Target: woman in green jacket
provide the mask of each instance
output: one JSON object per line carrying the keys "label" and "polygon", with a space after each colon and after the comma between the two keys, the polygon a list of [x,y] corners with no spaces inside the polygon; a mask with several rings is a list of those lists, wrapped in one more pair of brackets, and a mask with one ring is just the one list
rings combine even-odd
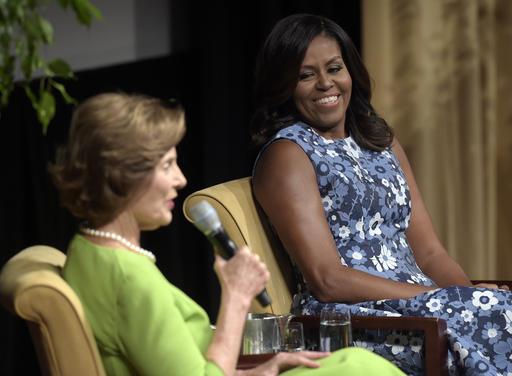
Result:
{"label": "woman in green jacket", "polygon": [[140,232],[166,226],[171,222],[175,197],[187,182],[178,165],[176,148],[185,130],[183,110],[178,106],[171,107],[158,99],[120,93],[108,93],[94,96],[80,105],[74,113],[68,143],[51,169],[62,203],[73,215],[85,221],[69,246],[64,276],[80,298],[95,335],[104,366],[109,375],[275,375],[288,369],[287,374],[339,375],[401,375],[400,371],[382,358],[360,349],[347,349],[332,354],[316,352],[281,353],[253,370],[236,371],[244,323],[251,301],[263,288],[270,276],[266,266],[244,246],[229,262],[217,257],[214,266],[222,288],[220,311],[215,332],[211,330],[206,312],[181,291],[166,280],[157,267],[153,253],[140,247]]}

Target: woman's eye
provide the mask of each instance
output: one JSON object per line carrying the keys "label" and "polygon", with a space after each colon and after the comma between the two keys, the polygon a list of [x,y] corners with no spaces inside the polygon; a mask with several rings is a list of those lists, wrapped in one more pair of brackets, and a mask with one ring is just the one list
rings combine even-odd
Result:
{"label": "woman's eye", "polygon": [[300,73],[299,78],[299,80],[307,80],[307,79],[312,77],[313,75],[313,73],[309,72],[302,72],[304,73]]}
{"label": "woman's eye", "polygon": [[334,66],[333,66],[328,69],[329,73],[339,73],[337,72],[341,71],[342,67],[338,65]]}
{"label": "woman's eye", "polygon": [[162,166],[162,167],[164,171],[168,171],[171,167],[172,166],[171,162],[165,162]]}

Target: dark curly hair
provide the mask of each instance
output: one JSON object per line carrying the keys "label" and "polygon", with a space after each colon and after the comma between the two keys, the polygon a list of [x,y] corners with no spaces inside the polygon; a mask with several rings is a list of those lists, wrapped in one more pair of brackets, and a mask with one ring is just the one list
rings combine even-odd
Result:
{"label": "dark curly hair", "polygon": [[78,106],[73,115],[68,144],[58,152],[56,163],[49,166],[49,171],[60,194],[61,204],[69,210],[75,217],[86,220],[93,226],[98,227],[110,222],[121,212],[134,196],[150,181],[155,167],[163,156],[182,139],[185,129],[183,108],[179,105],[171,105],[159,99],[122,93],[105,93],[91,97]]}
{"label": "dark curly hair", "polygon": [[300,117],[292,98],[299,79],[300,68],[307,49],[313,39],[321,34],[335,39],[339,45],[345,64],[352,79],[352,90],[351,99],[347,110],[345,128],[359,146],[380,152],[393,142],[393,132],[383,118],[379,117],[370,103],[371,95],[371,87],[369,75],[354,44],[344,30],[332,20],[321,16],[306,14],[295,14],[280,20],[271,31],[257,57],[255,76],[255,99],[256,109],[251,122],[251,134],[253,142],[257,145],[265,144],[277,131],[298,121]]}

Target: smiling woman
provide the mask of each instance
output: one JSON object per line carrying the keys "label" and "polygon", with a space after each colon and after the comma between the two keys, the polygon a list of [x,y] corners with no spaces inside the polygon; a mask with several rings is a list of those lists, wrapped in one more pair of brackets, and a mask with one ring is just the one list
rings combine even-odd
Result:
{"label": "smiling woman", "polygon": [[346,137],[345,126],[345,114],[350,101],[352,81],[342,57],[339,45],[335,39],[320,34],[312,40],[307,50],[300,69],[299,80],[293,96],[294,104],[307,123],[315,125],[320,134],[328,138],[342,138]]}
{"label": "smiling woman", "polygon": [[[450,257],[436,235],[406,155],[390,128],[372,107],[369,75],[357,51],[342,28],[324,17],[304,14],[290,16],[278,22],[268,37],[260,53],[256,70],[256,98],[258,107],[253,120],[253,140],[263,146],[254,166],[253,181],[254,194],[273,226],[301,276],[291,311],[297,314],[319,314],[326,303],[333,302],[357,315],[387,316],[396,315],[441,317],[448,322],[450,349],[448,368],[451,374],[503,374],[512,371],[512,332],[509,321],[512,297],[507,288],[494,285],[472,285],[462,268]],[[355,338],[356,342],[397,363],[408,374],[423,375],[420,350],[413,346],[395,346],[396,333],[378,338]],[[495,333],[480,329],[492,324],[498,325],[500,341],[493,343],[484,338]],[[410,337],[406,342],[418,344],[418,338]]]}
{"label": "smiling woman", "polygon": [[277,131],[300,120],[310,120],[316,130],[322,132],[323,121],[316,122],[315,118],[323,115],[324,109],[329,115],[327,128],[337,127],[336,132],[349,135],[360,145],[372,150],[381,151],[390,145],[393,139],[393,131],[383,119],[379,117],[369,102],[371,90],[369,75],[351,39],[340,26],[328,19],[310,15],[294,15],[283,19],[277,23],[267,38],[258,56],[255,77],[255,99],[257,107],[252,120],[252,139],[258,145],[263,145],[271,139]]}

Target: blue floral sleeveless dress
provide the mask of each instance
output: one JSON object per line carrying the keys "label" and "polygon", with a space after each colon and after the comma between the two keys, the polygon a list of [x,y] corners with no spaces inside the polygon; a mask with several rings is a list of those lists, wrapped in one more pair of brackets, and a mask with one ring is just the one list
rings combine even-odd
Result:
{"label": "blue floral sleeveless dress", "polygon": [[[435,287],[434,282],[422,272],[416,263],[405,233],[411,216],[411,200],[405,176],[391,148],[381,152],[370,151],[359,147],[351,137],[334,140],[325,139],[304,123],[297,123],[279,131],[269,143],[282,139],[288,139],[300,146],[309,158],[316,172],[318,185],[326,217],[339,252],[340,261],[343,265],[381,277],[401,282]],[[449,344],[448,367],[450,375],[512,375],[512,293],[499,290],[454,286],[447,288],[441,288],[407,299],[369,301],[356,304],[338,304],[350,308],[353,315],[383,316],[422,316],[439,317],[447,320]],[[396,332],[384,333],[354,333],[354,344],[375,352],[393,362],[405,372],[412,375],[422,375],[423,349],[423,338],[418,333]],[[316,300],[308,290],[307,284],[302,279],[291,310],[298,314],[319,314],[323,304]]]}

